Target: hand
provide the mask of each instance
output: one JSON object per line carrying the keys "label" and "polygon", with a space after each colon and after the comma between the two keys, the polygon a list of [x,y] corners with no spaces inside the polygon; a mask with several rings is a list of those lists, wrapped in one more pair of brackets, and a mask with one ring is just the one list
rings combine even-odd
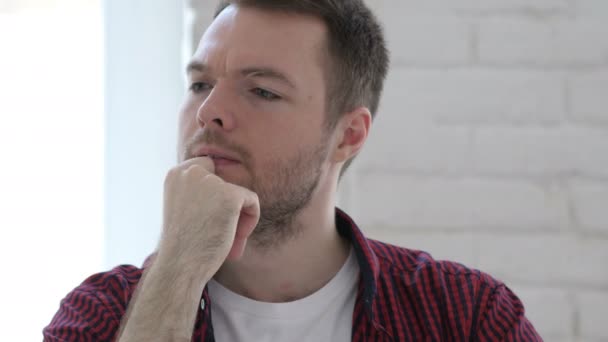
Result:
{"label": "hand", "polygon": [[206,157],[192,158],[170,170],[165,180],[164,201],[163,234],[159,246],[158,257],[170,262],[173,266],[184,267],[186,272],[196,272],[202,269],[211,278],[227,258],[237,259],[242,256],[247,240],[258,222],[260,213],[258,196],[249,190],[224,181],[214,173],[214,165],[212,160]]}

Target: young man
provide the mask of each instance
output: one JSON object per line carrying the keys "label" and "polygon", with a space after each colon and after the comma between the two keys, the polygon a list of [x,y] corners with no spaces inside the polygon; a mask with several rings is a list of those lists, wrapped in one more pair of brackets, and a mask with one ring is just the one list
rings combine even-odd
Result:
{"label": "young man", "polygon": [[59,311],[44,331],[45,341],[409,341],[536,341],[541,340],[525,316],[522,304],[507,287],[485,274],[451,262],[437,262],[427,254],[366,239],[348,215],[334,207],[339,177],[366,142],[378,104],[389,62],[381,29],[361,0],[236,0],[223,2],[187,69],[190,88],[180,113],[179,164],[168,172],[165,183],[163,233],[157,249],[141,268],[122,266],[89,278],[63,300]]}

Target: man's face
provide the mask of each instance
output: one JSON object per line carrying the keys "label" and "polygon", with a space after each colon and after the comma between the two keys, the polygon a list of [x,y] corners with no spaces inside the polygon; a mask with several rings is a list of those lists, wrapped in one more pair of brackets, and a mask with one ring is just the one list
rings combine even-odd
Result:
{"label": "man's face", "polygon": [[266,226],[289,225],[291,217],[307,204],[318,182],[327,158],[329,134],[325,130],[325,100],[326,87],[323,69],[326,32],[324,24],[316,18],[230,6],[219,15],[204,35],[190,65],[188,74],[189,90],[180,113],[179,150],[181,161],[206,153],[204,146],[219,149],[238,162],[215,159],[216,173],[226,181],[246,187],[257,193],[260,199],[262,215],[257,231],[263,231]]}

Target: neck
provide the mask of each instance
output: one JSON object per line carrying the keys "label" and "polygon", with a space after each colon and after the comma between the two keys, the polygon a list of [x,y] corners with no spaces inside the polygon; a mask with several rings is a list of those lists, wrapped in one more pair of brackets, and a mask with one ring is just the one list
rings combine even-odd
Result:
{"label": "neck", "polygon": [[[286,302],[303,298],[313,293],[328,283],[339,270],[347,259],[350,248],[350,243],[339,236],[335,225],[334,188],[327,191],[317,191],[306,208],[301,211],[295,218],[293,223],[302,227],[297,235],[281,244],[274,246],[270,249],[248,244],[242,258],[237,261],[226,261],[215,276],[215,280],[232,291],[254,300],[266,302]],[[321,185],[318,189],[329,188]]]}

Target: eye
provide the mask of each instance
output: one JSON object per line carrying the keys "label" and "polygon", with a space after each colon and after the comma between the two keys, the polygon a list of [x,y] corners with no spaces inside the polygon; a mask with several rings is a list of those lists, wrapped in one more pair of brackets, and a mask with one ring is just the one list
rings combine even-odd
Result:
{"label": "eye", "polygon": [[259,88],[255,88],[251,90],[255,95],[265,100],[272,101],[276,101],[281,99],[281,97],[271,92],[264,89]]}
{"label": "eye", "polygon": [[212,88],[208,83],[200,82],[195,82],[190,85],[189,90],[193,92],[194,93],[199,93],[208,90]]}

